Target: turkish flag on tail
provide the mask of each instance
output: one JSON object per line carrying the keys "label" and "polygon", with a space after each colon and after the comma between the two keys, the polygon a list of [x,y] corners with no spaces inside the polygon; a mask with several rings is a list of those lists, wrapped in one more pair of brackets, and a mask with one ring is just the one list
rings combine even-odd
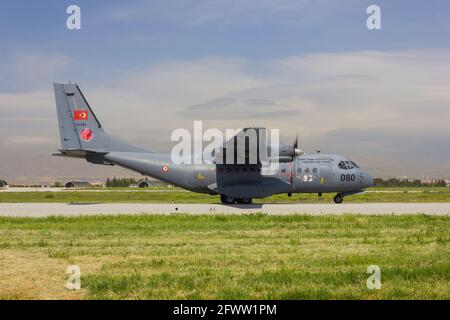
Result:
{"label": "turkish flag on tail", "polygon": [[84,121],[88,120],[88,112],[87,110],[79,109],[77,110],[75,110],[73,116],[74,120],[80,121]]}

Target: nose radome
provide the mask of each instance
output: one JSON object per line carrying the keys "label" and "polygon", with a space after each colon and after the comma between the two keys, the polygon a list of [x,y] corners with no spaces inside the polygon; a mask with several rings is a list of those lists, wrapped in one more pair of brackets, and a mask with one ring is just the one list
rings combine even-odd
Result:
{"label": "nose radome", "polygon": [[370,187],[374,186],[374,180],[372,176],[366,172],[364,170],[364,186],[366,187]]}

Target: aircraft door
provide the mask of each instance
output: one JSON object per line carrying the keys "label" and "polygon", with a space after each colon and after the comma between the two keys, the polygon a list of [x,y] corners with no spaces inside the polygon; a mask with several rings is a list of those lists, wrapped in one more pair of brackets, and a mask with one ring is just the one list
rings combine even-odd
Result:
{"label": "aircraft door", "polygon": [[321,165],[320,168],[320,184],[322,188],[326,190],[327,188],[328,187],[332,185],[333,179],[333,174],[331,165]]}

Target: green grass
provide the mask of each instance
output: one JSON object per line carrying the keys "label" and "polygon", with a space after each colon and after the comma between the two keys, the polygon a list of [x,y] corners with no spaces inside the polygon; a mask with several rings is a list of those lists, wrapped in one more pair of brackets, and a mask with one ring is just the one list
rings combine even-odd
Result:
{"label": "green grass", "polygon": [[[449,299],[450,293],[450,217],[416,216],[268,216],[259,214],[240,216],[207,215],[197,216],[176,215],[168,216],[105,216],[68,218],[54,217],[40,219],[22,218],[0,218],[0,254],[7,251],[9,257],[21,257],[21,261],[10,258],[8,268],[18,268],[18,275],[27,267],[23,257],[30,257],[30,264],[38,263],[35,257],[47,261],[44,266],[77,264],[82,270],[82,298],[95,299]],[[381,268],[381,290],[368,290],[366,286],[366,267],[375,264]],[[60,268],[61,283],[56,285],[64,286],[65,268]],[[25,294],[16,290],[11,298],[20,298]],[[14,284],[15,278],[10,276],[7,282]]]}
{"label": "green grass", "polygon": [[450,188],[446,187],[371,187],[367,190],[376,191],[396,191],[400,192],[407,191],[415,192],[419,191],[426,192],[450,192]]}
{"label": "green grass", "polygon": [[[158,191],[148,192],[136,190],[127,191],[125,190],[112,190],[111,192],[75,191],[47,192],[0,192],[0,203],[41,202],[56,202],[67,203],[71,202],[130,203],[171,203],[220,203],[220,197],[177,190],[168,192],[163,191],[159,192]],[[372,188],[367,193],[345,197],[345,202],[363,203],[368,202],[450,202],[450,188],[416,188],[406,189],[396,188],[388,189]],[[282,195],[276,195],[263,199],[255,199],[255,203],[287,203],[291,202],[312,203],[331,203],[334,194],[324,194],[323,197],[318,197],[317,194],[293,194],[291,198],[284,194]]]}

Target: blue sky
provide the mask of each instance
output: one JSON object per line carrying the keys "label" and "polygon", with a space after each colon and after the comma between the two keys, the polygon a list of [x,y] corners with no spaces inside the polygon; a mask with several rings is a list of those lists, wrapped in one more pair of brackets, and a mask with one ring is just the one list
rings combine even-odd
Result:
{"label": "blue sky", "polygon": [[[1,57],[6,58],[17,50],[25,50],[61,53],[75,58],[70,75],[78,77],[92,77],[93,72],[108,77],[110,72],[119,72],[123,69],[137,69],[147,65],[170,59],[193,59],[208,56],[236,56],[259,60],[319,52],[341,52],[365,50],[395,50],[449,47],[450,23],[448,17],[450,1],[370,1],[354,0],[332,1],[189,1],[60,1],[31,1],[21,0],[16,1],[2,1],[0,5],[0,23]],[[82,31],[68,31],[65,27],[65,8],[70,4],[78,4],[82,10]],[[367,5],[377,3],[382,9],[382,30],[377,32],[369,31],[365,26]]]}
{"label": "blue sky", "polygon": [[[0,175],[12,181],[24,181],[31,177],[37,181],[67,178],[67,166],[81,168],[81,172],[98,178],[113,174],[130,176],[130,172],[96,168],[80,162],[63,162],[48,155],[58,148],[58,136],[51,86],[52,81],[73,80],[79,83],[110,132],[151,147],[167,150],[171,130],[181,126],[191,128],[192,121],[203,117],[209,126],[234,128],[254,124],[286,129],[281,134],[287,137],[299,131],[306,149],[346,154],[363,163],[376,175],[386,176],[407,175],[419,177],[423,175],[450,176],[450,152],[446,152],[450,130],[443,120],[450,112],[450,47],[450,2],[445,0],[427,1],[300,0],[294,1],[259,0],[245,1],[60,1],[9,1],[1,0],[0,6],[0,141],[1,161],[7,163]],[[66,28],[66,7],[71,4],[80,5],[82,15],[82,30],[70,31]],[[374,3],[381,7],[382,30],[371,31],[366,28],[366,7]],[[38,160],[31,164],[26,159],[31,153]],[[217,101],[228,101],[223,107],[217,107]]]}

